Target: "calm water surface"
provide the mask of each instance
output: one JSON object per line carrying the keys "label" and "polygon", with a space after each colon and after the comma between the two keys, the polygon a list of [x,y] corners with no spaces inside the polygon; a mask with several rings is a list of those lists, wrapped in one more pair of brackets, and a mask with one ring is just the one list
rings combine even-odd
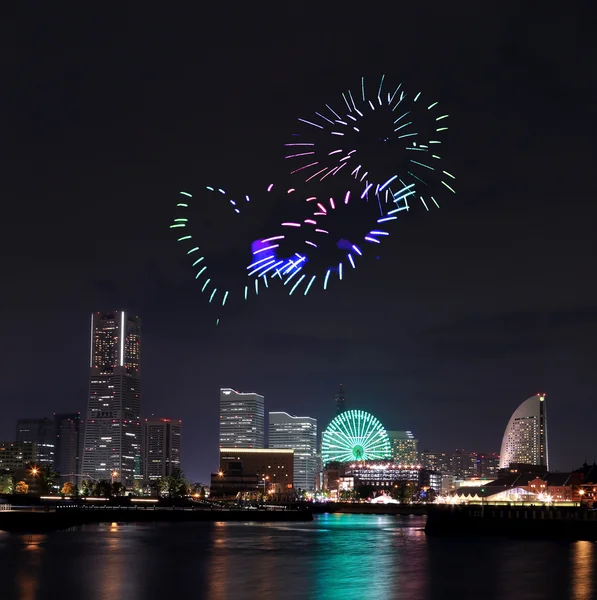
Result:
{"label": "calm water surface", "polygon": [[423,534],[424,518],[412,517],[345,515],[324,515],[307,524],[269,524],[217,523],[138,525],[99,525],[46,535],[11,535],[0,532],[0,600],[69,599],[178,600],[185,598],[214,600],[277,599],[355,600],[370,599],[428,599],[597,600],[597,544],[491,539],[429,539]]}

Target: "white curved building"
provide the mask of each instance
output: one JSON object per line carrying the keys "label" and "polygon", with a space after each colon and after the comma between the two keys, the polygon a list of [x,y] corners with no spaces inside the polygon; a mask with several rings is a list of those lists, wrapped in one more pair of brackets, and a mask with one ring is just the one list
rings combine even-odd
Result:
{"label": "white curved building", "polygon": [[544,394],[537,394],[524,401],[515,411],[511,417],[505,430],[502,442],[500,456],[500,468],[508,468],[511,463],[519,463],[544,466],[548,471],[548,454],[547,431],[546,404]]}

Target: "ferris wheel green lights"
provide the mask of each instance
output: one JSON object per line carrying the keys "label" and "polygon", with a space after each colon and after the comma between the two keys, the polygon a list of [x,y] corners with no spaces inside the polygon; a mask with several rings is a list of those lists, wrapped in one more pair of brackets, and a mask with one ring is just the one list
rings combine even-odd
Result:
{"label": "ferris wheel green lights", "polygon": [[344,462],[374,460],[385,460],[391,458],[391,444],[387,433],[379,420],[369,413],[358,410],[351,410],[342,413],[333,419],[323,434],[322,441],[322,461],[324,465],[334,462]]}

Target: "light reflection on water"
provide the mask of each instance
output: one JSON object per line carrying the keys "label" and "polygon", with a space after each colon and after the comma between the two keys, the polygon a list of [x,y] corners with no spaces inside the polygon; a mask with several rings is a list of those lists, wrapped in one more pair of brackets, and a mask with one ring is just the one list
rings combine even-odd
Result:
{"label": "light reflection on water", "polygon": [[108,525],[88,526],[76,530],[40,536],[0,534],[1,600],[74,599],[168,600],[182,595],[200,600],[286,599],[347,600],[370,598],[410,600],[431,598],[545,600],[591,600],[597,596],[597,544],[590,542],[519,541],[503,539],[457,539],[427,538],[423,532],[424,518],[362,515],[321,515],[312,523],[261,524],[249,523]]}

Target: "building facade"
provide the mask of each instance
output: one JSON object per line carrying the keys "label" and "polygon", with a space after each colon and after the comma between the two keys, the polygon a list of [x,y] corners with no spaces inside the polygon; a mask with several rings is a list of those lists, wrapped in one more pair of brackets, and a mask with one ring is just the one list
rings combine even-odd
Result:
{"label": "building facade", "polygon": [[93,313],[91,317],[90,346],[90,378],[88,398],[82,471],[85,477],[120,481],[128,488],[132,488],[135,480],[141,478],[141,440],[140,355],[141,343],[140,319],[123,311]]}
{"label": "building facade", "polygon": [[265,445],[265,428],[264,397],[258,394],[238,392],[230,388],[221,388],[220,393],[220,448],[249,448],[262,449]]}
{"label": "building facade", "polygon": [[537,394],[527,399],[515,410],[508,423],[503,437],[500,455],[500,469],[507,469],[512,463],[541,466],[549,469],[548,453],[546,403],[544,394]]}
{"label": "building facade", "polygon": [[36,419],[20,419],[17,421],[16,436],[16,441],[20,443],[31,444],[35,444],[37,447],[36,453],[37,457],[36,461],[41,466],[55,467],[56,425],[54,419],[44,418],[38,418]]}
{"label": "building facade", "polygon": [[452,467],[451,454],[445,453],[431,449],[426,449],[421,453],[420,462],[424,468],[448,474],[452,474]]}
{"label": "building facade", "polygon": [[315,487],[315,480],[318,469],[317,442],[317,420],[313,418],[292,416],[285,412],[269,412],[269,448],[274,449],[294,449],[294,474],[293,480],[295,490],[314,491]]}
{"label": "building facade", "polygon": [[28,465],[38,464],[37,445],[25,442],[0,442],[0,473],[5,472],[24,472]]}
{"label": "building facade", "polygon": [[293,493],[294,487],[293,479],[294,469],[294,451],[290,449],[274,449],[220,448],[220,461],[219,472],[211,475],[210,494],[214,496],[231,496],[243,491],[259,491],[263,493],[288,494]]}
{"label": "building facade", "polygon": [[391,442],[392,458],[393,462],[405,464],[416,464],[419,462],[418,447],[418,442],[414,435],[411,431],[404,431],[388,430],[387,432]]}
{"label": "building facade", "polygon": [[181,436],[182,420],[152,417],[145,419],[143,441],[143,459],[144,463],[143,474],[145,480],[154,480],[171,475],[176,470],[181,470]]}
{"label": "building facade", "polygon": [[81,474],[81,464],[82,436],[80,413],[65,413],[54,415],[55,428],[56,432],[55,465],[55,469],[60,475],[60,480],[61,484],[69,482],[75,485],[79,484],[82,479]]}

